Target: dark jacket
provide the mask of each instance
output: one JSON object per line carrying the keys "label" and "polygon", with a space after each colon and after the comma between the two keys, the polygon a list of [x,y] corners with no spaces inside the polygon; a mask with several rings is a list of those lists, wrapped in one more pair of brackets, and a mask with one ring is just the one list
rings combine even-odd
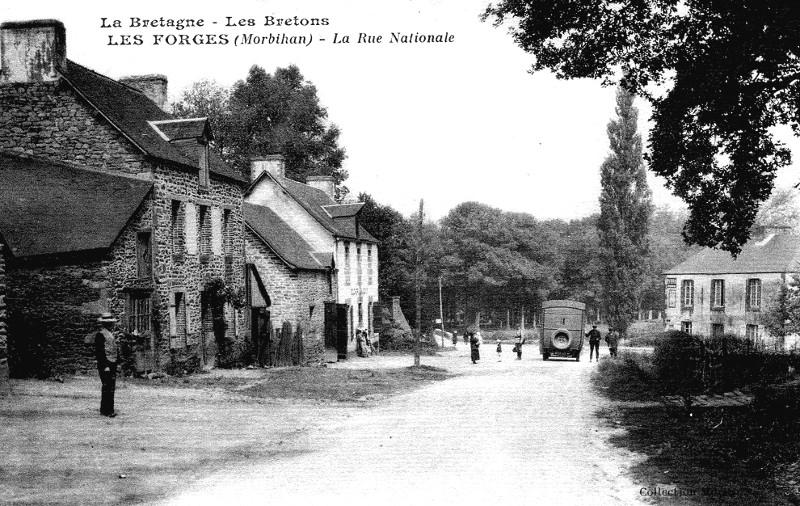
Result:
{"label": "dark jacket", "polygon": [[103,328],[95,334],[95,353],[98,369],[102,370],[111,366],[116,365],[118,358],[118,352],[115,338],[112,332],[107,329]]}
{"label": "dark jacket", "polygon": [[594,328],[584,335],[589,338],[590,343],[599,343],[601,339],[601,335],[599,331]]}

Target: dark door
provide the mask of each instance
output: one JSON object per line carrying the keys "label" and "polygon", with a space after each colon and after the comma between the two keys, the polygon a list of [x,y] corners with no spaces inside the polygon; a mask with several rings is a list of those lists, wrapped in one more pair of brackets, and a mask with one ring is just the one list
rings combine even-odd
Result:
{"label": "dark door", "polygon": [[251,317],[251,337],[254,349],[255,361],[260,366],[271,365],[270,360],[270,312],[262,307],[252,308]]}
{"label": "dark door", "polygon": [[325,349],[337,349],[336,324],[336,304],[333,302],[324,302],[324,331]]}
{"label": "dark door", "polygon": [[337,353],[338,359],[342,360],[347,358],[348,332],[347,334],[348,327],[347,323],[348,319],[348,305],[344,304],[336,304],[336,331]]}

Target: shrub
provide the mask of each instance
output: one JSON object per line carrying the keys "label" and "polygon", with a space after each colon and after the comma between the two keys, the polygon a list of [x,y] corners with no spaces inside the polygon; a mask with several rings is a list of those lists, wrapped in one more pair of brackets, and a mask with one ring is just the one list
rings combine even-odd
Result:
{"label": "shrub", "polygon": [[702,378],[698,373],[698,362],[701,354],[702,342],[698,337],[679,331],[671,331],[664,334],[662,338],[656,342],[653,354],[653,361],[654,373],[660,387],[668,392],[689,392],[701,390],[703,386]]}

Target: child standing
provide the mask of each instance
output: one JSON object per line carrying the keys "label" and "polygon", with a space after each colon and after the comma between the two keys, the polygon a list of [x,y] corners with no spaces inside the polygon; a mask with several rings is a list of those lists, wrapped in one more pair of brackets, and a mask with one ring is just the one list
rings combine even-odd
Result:
{"label": "child standing", "polygon": [[496,350],[499,362],[502,361],[502,344],[500,339],[497,339],[496,341],[497,345]]}

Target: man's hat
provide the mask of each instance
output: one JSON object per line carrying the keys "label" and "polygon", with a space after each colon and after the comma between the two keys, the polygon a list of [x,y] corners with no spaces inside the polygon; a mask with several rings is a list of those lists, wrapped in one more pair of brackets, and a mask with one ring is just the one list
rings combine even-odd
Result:
{"label": "man's hat", "polygon": [[597,325],[592,325],[593,328],[597,328]]}
{"label": "man's hat", "polygon": [[115,323],[118,321],[117,320],[112,313],[108,312],[103,312],[96,322],[101,323]]}

